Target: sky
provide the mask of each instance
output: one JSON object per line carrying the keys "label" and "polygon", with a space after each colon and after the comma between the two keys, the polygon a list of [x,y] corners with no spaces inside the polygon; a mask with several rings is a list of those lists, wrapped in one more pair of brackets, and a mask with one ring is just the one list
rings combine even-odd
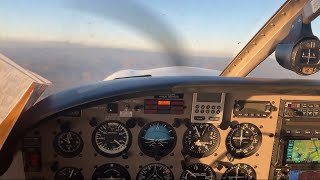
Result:
{"label": "sky", "polygon": [[0,8],[0,40],[5,41],[48,41],[78,43],[92,46],[124,48],[128,49],[159,50],[165,46],[178,46],[188,52],[198,55],[233,56],[255,33],[273,14],[284,2],[284,0],[261,0],[257,1],[247,0],[178,0],[174,1],[170,0],[146,0],[126,1],[92,0],[88,1],[80,0],[62,0],[48,1],[30,0],[26,1],[20,0],[2,0]]}

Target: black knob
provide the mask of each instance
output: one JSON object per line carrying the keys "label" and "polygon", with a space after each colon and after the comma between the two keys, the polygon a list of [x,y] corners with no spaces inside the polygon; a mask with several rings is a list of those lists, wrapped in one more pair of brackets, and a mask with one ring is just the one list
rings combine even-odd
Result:
{"label": "black knob", "polygon": [[236,105],[235,103],[235,111],[239,111],[243,109],[242,105],[241,105],[237,103]]}
{"label": "black knob", "polygon": [[128,153],[127,152],[123,152],[121,155],[123,159],[128,159]]}
{"label": "black knob", "polygon": [[187,170],[188,168],[188,167],[187,163],[183,160],[181,160],[181,164],[182,170]]}
{"label": "black knob", "polygon": [[137,120],[138,122],[138,126],[142,127],[146,124],[145,123],[143,119],[139,119]]}
{"label": "black knob", "polygon": [[192,124],[190,119],[186,118],[182,121],[184,121],[186,127],[190,127]]}
{"label": "black knob", "polygon": [[98,123],[96,117],[92,117],[89,122],[90,126],[93,127],[97,126]]}
{"label": "black knob", "polygon": [[137,123],[136,124],[137,119],[133,118],[131,118],[127,120],[126,125],[128,128],[134,128],[135,127]]}
{"label": "black knob", "polygon": [[154,157],[156,161],[160,161],[161,160],[161,156],[159,155],[155,155],[155,157]]}
{"label": "black knob", "polygon": [[56,172],[59,168],[59,163],[60,162],[56,161],[55,162],[54,161],[50,167],[50,169],[54,172]]}
{"label": "black knob", "polygon": [[190,162],[191,160],[191,156],[189,155],[185,155],[184,158],[186,162]]}
{"label": "black knob", "polygon": [[180,127],[181,123],[182,120],[178,118],[175,118],[174,121],[175,122],[171,125],[176,128]]}
{"label": "black knob", "polygon": [[213,163],[213,167],[219,170],[220,171],[224,166],[220,161],[216,161]]}
{"label": "black knob", "polygon": [[225,130],[229,128],[230,122],[228,121],[224,121],[222,122],[221,122],[220,126],[219,126],[221,130]]}
{"label": "black knob", "polygon": [[234,160],[234,157],[229,153],[226,154],[228,160],[231,162],[235,161]]}

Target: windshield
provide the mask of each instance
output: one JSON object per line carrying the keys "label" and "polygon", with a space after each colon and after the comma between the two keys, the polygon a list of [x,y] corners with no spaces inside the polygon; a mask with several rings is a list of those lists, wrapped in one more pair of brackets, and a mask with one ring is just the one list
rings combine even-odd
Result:
{"label": "windshield", "polygon": [[[222,71],[237,53],[285,1],[253,1],[249,0],[235,1],[214,1],[210,0],[196,1],[171,1],[167,0],[149,1],[83,1],[70,0],[64,1],[40,1],[32,0],[26,1],[4,0],[0,8],[0,52],[20,65],[37,73],[53,82],[53,86],[47,93],[51,93],[82,84],[103,80],[104,78],[117,71],[127,69],[147,69],[179,65],[206,68]],[[299,76],[283,68],[277,64],[273,53],[269,58],[248,75],[254,77],[289,78],[318,78],[318,74],[306,77]],[[314,21],[313,28],[316,35],[320,24]]]}

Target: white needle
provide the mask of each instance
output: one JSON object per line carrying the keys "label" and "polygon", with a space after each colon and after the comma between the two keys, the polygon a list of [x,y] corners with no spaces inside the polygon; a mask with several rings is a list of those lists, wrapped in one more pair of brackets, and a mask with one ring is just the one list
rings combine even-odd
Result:
{"label": "white needle", "polygon": [[189,170],[186,170],[191,176],[196,177],[198,177],[196,175]]}
{"label": "white needle", "polygon": [[71,178],[73,174],[74,170],[72,170],[69,176],[69,178]]}
{"label": "white needle", "polygon": [[204,134],[206,130],[207,126],[206,126],[201,135],[205,135]]}
{"label": "white needle", "polygon": [[122,146],[122,144],[118,141],[115,139],[114,138],[114,142],[115,142],[120,146]]}
{"label": "white needle", "polygon": [[200,137],[201,137],[199,132],[196,126],[195,128],[196,132],[199,138]]}

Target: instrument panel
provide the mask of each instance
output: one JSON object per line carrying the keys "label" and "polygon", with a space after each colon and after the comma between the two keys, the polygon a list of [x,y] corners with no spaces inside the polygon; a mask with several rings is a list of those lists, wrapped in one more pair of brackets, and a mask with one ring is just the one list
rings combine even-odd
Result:
{"label": "instrument panel", "polygon": [[[308,97],[298,97],[299,101],[291,98],[291,96],[212,92],[212,99],[209,94],[194,93],[159,94],[96,104],[70,110],[44,121],[28,132],[22,141],[22,148],[26,177],[28,179],[42,178],[49,179],[99,179],[103,178],[134,179],[223,179],[276,179],[297,177],[316,172],[310,172],[310,167],[300,168],[293,165],[319,162],[297,161],[296,156],[309,157],[295,149],[302,144],[308,144],[318,147],[316,128],[299,129],[305,135],[310,129],[310,138],[305,136],[296,137],[297,127],[304,115],[303,111],[310,112],[311,108],[315,116],[318,110],[308,104],[307,108],[303,108],[307,102]],[[298,106],[295,104],[301,104],[301,108],[297,110],[289,109]],[[318,148],[311,154],[318,155]],[[303,121],[312,123],[314,116],[310,117],[311,121]],[[302,99],[305,99],[303,103],[297,103]]]}

